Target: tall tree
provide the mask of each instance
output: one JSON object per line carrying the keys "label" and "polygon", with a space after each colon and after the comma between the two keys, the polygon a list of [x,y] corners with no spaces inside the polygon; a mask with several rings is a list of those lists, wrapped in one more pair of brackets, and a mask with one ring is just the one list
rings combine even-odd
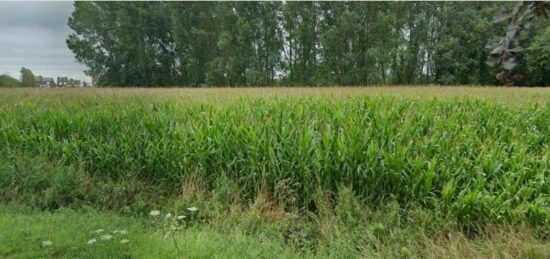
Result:
{"label": "tall tree", "polygon": [[[77,60],[88,66],[86,72],[101,86],[216,86],[271,85],[279,78],[286,85],[355,85],[388,84],[496,84],[495,70],[486,65],[486,56],[493,53],[500,65],[513,65],[514,72],[528,76],[536,71],[531,54],[531,66],[516,47],[491,49],[483,48],[507,30],[491,22],[493,15],[505,3],[441,2],[335,2],[315,1],[308,2],[75,2],[75,9],[68,23],[73,32],[66,41]],[[500,56],[505,50],[514,52],[514,62],[502,62]],[[547,27],[545,23],[529,23],[535,36]],[[518,40],[523,46],[530,47],[534,37]],[[529,14],[537,13],[525,8]],[[535,6],[531,3],[520,6]],[[541,48],[532,48],[532,53]]]}
{"label": "tall tree", "polygon": [[318,70],[319,28],[319,2],[288,2],[284,8],[284,28],[287,32],[286,38],[287,44],[285,54],[286,62],[286,67],[290,84],[309,85],[315,85]]}
{"label": "tall tree", "polygon": [[550,27],[547,27],[543,32],[536,36],[532,45],[527,49],[526,54],[526,60],[530,77],[528,78],[528,82],[532,85],[550,85]]}
{"label": "tall tree", "polygon": [[32,71],[31,70],[24,67],[22,67],[20,71],[21,75],[21,86],[24,87],[37,87],[38,85],[34,75]]}

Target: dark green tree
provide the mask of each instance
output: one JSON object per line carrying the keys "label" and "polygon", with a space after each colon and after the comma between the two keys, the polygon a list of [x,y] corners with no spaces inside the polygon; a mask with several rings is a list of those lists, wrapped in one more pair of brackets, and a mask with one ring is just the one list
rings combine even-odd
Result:
{"label": "dark green tree", "polygon": [[21,82],[18,80],[6,74],[2,74],[1,76],[0,74],[0,87],[19,87],[21,86]]}
{"label": "dark green tree", "polygon": [[319,66],[318,52],[319,50],[319,34],[320,4],[317,2],[288,2],[283,9],[283,16],[284,14],[283,25],[286,32],[285,38],[286,44],[284,49],[285,65],[284,69],[287,70],[287,79],[286,83],[294,85],[316,85],[317,74]]}
{"label": "dark green tree", "polygon": [[[77,60],[87,66],[87,72],[99,86],[218,86],[273,85],[278,78],[286,85],[446,84],[497,84],[494,74],[499,73],[501,79],[506,78],[510,82],[508,74],[512,72],[530,77],[532,73],[542,73],[534,67],[535,52],[542,49],[532,47],[529,65],[521,51],[533,44],[533,38],[541,33],[549,24],[530,18],[544,15],[548,4],[539,2],[511,3],[459,2],[313,2],[75,2],[75,9],[68,22],[73,32],[66,41]],[[490,21],[500,7],[521,6],[503,14],[496,21],[508,21],[508,29]],[[534,37],[520,37],[528,28]],[[490,64],[499,67],[495,69],[486,64],[487,55],[491,55]],[[491,49],[484,48],[490,42],[500,42]],[[507,35],[506,40],[498,41],[501,35]],[[539,76],[533,75],[534,80],[544,80]]]}
{"label": "dark green tree", "polygon": [[24,67],[22,67],[20,71],[21,77],[21,86],[24,87],[37,87],[38,85],[36,81],[35,77],[32,71],[31,70]]}
{"label": "dark green tree", "polygon": [[548,18],[550,11],[550,3],[541,1],[521,1],[514,5],[513,8],[506,8],[494,18],[495,23],[506,22],[507,24],[505,36],[498,42],[487,46],[492,50],[489,57],[487,64],[493,67],[497,67],[500,71],[496,77],[503,85],[510,85],[520,83],[526,77],[520,73],[513,74],[513,73],[521,58],[521,54],[525,49],[522,45],[528,37],[530,30],[534,23],[535,17],[543,17]]}
{"label": "dark green tree", "polygon": [[527,49],[525,58],[527,63],[528,68],[529,76],[528,80],[531,85],[543,85],[545,86],[550,85],[550,27],[547,27],[542,33],[535,37],[534,41],[531,46]]}

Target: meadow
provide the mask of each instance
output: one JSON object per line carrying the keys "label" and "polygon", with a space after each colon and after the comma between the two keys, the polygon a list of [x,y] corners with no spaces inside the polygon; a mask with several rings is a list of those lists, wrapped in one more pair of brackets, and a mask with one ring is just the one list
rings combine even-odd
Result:
{"label": "meadow", "polygon": [[[550,88],[441,87],[422,87],[247,88],[154,89],[0,89],[0,204],[4,208],[0,214],[0,257],[177,257],[342,257],[517,257],[548,258],[550,231]],[[87,244],[96,230],[109,228],[129,228],[128,244],[114,238]]]}

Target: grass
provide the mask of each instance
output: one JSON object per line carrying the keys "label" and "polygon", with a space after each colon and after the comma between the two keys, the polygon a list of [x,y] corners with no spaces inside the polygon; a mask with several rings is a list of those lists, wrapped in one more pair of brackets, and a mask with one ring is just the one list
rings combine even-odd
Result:
{"label": "grass", "polygon": [[[282,257],[518,257],[547,258],[550,253],[544,243],[550,236],[550,186],[548,182],[550,155],[550,89],[539,88],[431,87],[374,88],[122,89],[2,89],[0,97],[0,201],[7,208],[0,218],[0,232],[17,230],[15,235],[0,238],[0,257],[174,257],[268,257],[274,253]],[[151,222],[150,211],[155,209],[176,214],[185,213],[190,206],[198,206],[200,214],[166,240],[163,236],[168,228],[161,222]],[[116,242],[97,244],[107,246],[99,250],[85,243],[96,228],[116,228],[123,225],[132,230],[126,247]],[[55,242],[51,247],[41,248],[40,242],[48,239]],[[186,251],[175,249],[174,240],[187,246]],[[66,228],[57,230],[55,222],[67,221]]]}
{"label": "grass", "polygon": [[[519,231],[513,228],[500,226],[490,229],[474,238],[468,237],[458,231],[442,232],[434,236],[430,235],[432,231],[413,223],[394,225],[393,219],[384,219],[383,215],[374,216],[368,224],[351,229],[345,228],[344,224],[337,222],[330,222],[330,218],[321,219],[328,225],[308,228],[302,223],[294,226],[304,228],[293,237],[285,237],[283,233],[288,229],[288,222],[269,223],[265,222],[259,224],[253,219],[251,210],[238,215],[242,219],[239,224],[226,219],[221,222],[191,226],[166,238],[151,218],[133,218],[102,211],[61,209],[53,212],[41,212],[10,206],[3,206],[0,212],[0,233],[7,233],[0,236],[0,258],[49,258],[53,257],[104,258],[256,258],[299,258],[352,258],[356,257],[379,258],[411,257],[434,258],[547,258],[550,252],[546,242],[533,238],[532,234],[526,230]],[[304,229],[315,231],[316,227],[329,231],[331,236],[319,239],[306,237],[307,233]],[[114,237],[109,240],[102,240],[100,236],[108,233]],[[112,233],[113,230],[128,230],[127,234]],[[42,242],[47,240],[52,241],[52,245],[44,247]],[[311,246],[311,242],[319,242],[314,251]],[[125,245],[119,242],[124,239],[130,240]],[[88,245],[90,239],[97,239],[95,243]],[[417,220],[426,216],[419,212]],[[174,239],[178,243],[177,250],[174,244]],[[101,228],[104,232],[96,233]]]}
{"label": "grass", "polygon": [[[190,228],[178,234],[176,238],[181,247],[180,253],[175,249],[171,238],[164,238],[162,234],[149,228],[144,227],[140,220],[130,219],[102,212],[84,211],[75,211],[63,209],[55,212],[19,212],[14,208],[0,211],[0,231],[7,234],[0,235],[0,257],[7,258],[34,258],[57,257],[102,258],[175,258],[179,254],[187,258],[194,258],[217,257],[221,258],[254,257],[261,255],[277,254],[285,258],[295,258],[296,254],[282,244],[267,239],[258,241],[256,237],[245,234],[237,230],[223,233],[207,228]],[[46,240],[52,241],[52,246],[43,247],[41,243]],[[113,238],[109,240],[102,240],[101,235],[110,234]],[[117,234],[111,232],[118,230],[127,230],[128,234]],[[87,242],[93,239],[98,240],[91,245]],[[119,242],[124,239],[130,240],[124,244]],[[99,230],[105,230],[101,233],[95,233]]]}

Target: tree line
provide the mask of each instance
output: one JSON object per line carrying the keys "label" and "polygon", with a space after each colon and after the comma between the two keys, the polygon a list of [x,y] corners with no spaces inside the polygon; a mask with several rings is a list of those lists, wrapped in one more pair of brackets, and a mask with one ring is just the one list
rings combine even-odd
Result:
{"label": "tree line", "polygon": [[[68,23],[73,32],[66,41],[78,61],[87,66],[87,74],[92,77],[98,86],[200,86],[287,85],[291,86],[409,84],[465,84],[494,85],[499,83],[495,76],[498,70],[487,65],[487,59],[491,51],[487,46],[498,41],[506,32],[506,25],[495,23],[492,18],[503,8],[511,8],[515,3],[501,2],[257,2],[77,2]],[[550,24],[546,18],[532,23],[531,36],[521,40],[527,50],[517,57],[514,72],[523,75],[522,85],[550,85],[548,60],[550,40]]]}
{"label": "tree line", "polygon": [[20,71],[21,75],[20,76],[20,80],[14,78],[6,74],[4,74],[0,75],[0,87],[36,87],[39,85],[38,84],[33,73],[30,69],[23,67],[22,67]]}

